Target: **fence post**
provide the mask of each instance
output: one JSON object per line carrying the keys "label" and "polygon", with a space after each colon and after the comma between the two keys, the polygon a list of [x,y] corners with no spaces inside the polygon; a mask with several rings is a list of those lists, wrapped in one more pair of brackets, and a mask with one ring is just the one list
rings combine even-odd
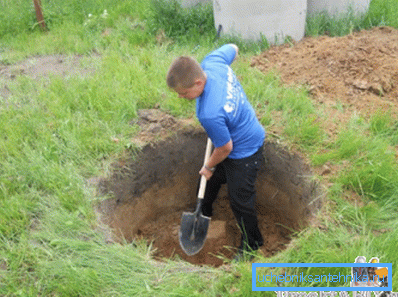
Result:
{"label": "fence post", "polygon": [[35,8],[36,15],[37,21],[40,26],[43,29],[41,30],[46,30],[46,26],[43,15],[41,7],[41,3],[40,0],[33,0]]}

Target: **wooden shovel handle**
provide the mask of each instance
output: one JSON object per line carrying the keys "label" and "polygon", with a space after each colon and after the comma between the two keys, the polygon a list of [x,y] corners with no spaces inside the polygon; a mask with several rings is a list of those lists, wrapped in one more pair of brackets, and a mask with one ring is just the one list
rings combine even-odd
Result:
{"label": "wooden shovel handle", "polygon": [[[200,182],[200,186],[198,194],[198,198],[201,199],[205,198],[204,197],[205,190],[206,186],[206,179],[202,174]],[[212,143],[210,138],[207,138],[207,142],[205,155],[204,160],[204,165],[207,163],[211,155],[212,147]]]}

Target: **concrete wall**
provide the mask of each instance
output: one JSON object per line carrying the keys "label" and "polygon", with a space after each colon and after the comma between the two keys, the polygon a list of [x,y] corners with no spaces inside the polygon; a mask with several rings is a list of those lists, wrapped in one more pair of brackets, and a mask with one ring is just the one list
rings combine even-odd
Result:
{"label": "concrete wall", "polygon": [[278,44],[283,43],[284,39],[289,36],[298,41],[303,38],[305,30],[305,25],[307,4],[307,0],[214,0],[213,5],[216,30],[221,24],[222,28],[221,34],[237,35],[247,40],[260,40],[261,34],[266,37],[269,43],[274,44]]}
{"label": "concrete wall", "polygon": [[349,11],[350,7],[357,13],[366,13],[369,7],[370,0],[308,0],[307,8],[309,15],[319,13],[325,12],[331,15],[343,14]]}

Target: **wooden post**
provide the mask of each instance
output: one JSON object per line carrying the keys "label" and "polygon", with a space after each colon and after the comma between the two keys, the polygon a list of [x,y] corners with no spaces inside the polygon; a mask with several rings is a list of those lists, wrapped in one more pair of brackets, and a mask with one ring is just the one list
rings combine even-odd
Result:
{"label": "wooden post", "polygon": [[37,21],[40,26],[43,29],[41,30],[46,30],[46,26],[43,15],[41,7],[41,3],[40,0],[33,0],[35,8]]}

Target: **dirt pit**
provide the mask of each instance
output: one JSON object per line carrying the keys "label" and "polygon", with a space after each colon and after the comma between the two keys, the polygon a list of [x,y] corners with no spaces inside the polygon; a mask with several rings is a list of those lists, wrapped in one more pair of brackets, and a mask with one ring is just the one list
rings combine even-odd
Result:
{"label": "dirt pit", "polygon": [[[192,127],[178,131],[175,135],[158,142],[147,145],[133,158],[118,161],[110,178],[100,182],[101,191],[114,197],[103,202],[98,208],[102,222],[113,228],[112,240],[129,242],[139,239],[146,239],[155,249],[154,257],[169,258],[177,256],[193,264],[222,265],[226,259],[231,259],[240,243],[240,234],[230,207],[226,186],[222,188],[218,199],[214,205],[214,211],[205,245],[199,253],[193,256],[186,256],[179,245],[178,232],[183,211],[193,212],[196,204],[196,193],[199,176],[198,172],[203,162],[206,140],[205,132],[197,128]],[[260,227],[265,243],[261,251],[265,256],[269,256],[285,248],[290,241],[292,233],[307,224],[321,204],[319,187],[312,177],[310,169],[298,155],[290,154],[276,143],[266,142],[264,149],[265,163],[259,174],[257,182],[257,209]]]}

